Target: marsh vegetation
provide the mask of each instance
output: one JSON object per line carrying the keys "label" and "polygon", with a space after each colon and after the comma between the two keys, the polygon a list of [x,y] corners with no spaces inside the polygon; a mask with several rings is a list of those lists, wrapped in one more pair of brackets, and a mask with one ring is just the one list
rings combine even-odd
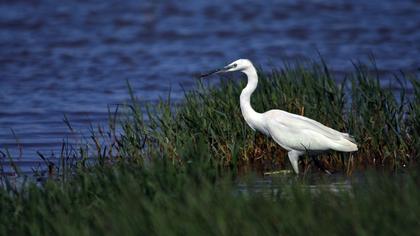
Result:
{"label": "marsh vegetation", "polygon": [[[359,235],[364,234],[387,235],[416,235],[420,229],[418,218],[420,211],[420,178],[418,170],[420,119],[420,84],[415,75],[400,74],[388,79],[400,87],[397,91],[380,83],[378,72],[362,65],[355,65],[355,71],[337,80],[324,64],[303,63],[268,72],[259,71],[260,83],[252,101],[254,108],[259,111],[278,108],[310,117],[336,129],[353,134],[360,146],[359,151],[351,155],[332,152],[319,157],[324,166],[331,171],[351,176],[356,170],[364,176],[364,182],[333,191],[320,180],[315,192],[309,187],[305,176],[319,171],[310,158],[304,158],[300,164],[305,171],[302,177],[288,176],[276,179],[279,183],[260,192],[251,190],[255,179],[264,172],[290,168],[284,150],[268,138],[252,131],[243,121],[237,100],[245,81],[227,79],[214,86],[201,81],[194,90],[186,91],[185,100],[175,103],[168,98],[152,104],[144,104],[135,97],[135,92],[130,90],[131,102],[117,111],[110,111],[108,127],[92,128],[86,139],[78,140],[76,147],[64,143],[59,163],[51,165],[43,184],[27,181],[18,186],[6,176],[2,176],[0,195],[0,234],[61,235],[115,234],[130,235],[305,235],[309,233],[316,235]],[[65,122],[72,131],[71,122]],[[41,155],[49,164],[48,157]],[[7,151],[2,155],[7,158]]]}

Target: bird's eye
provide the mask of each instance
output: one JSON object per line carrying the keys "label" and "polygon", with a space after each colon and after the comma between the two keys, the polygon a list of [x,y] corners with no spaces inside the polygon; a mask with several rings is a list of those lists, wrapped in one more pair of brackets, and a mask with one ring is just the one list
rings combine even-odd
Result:
{"label": "bird's eye", "polygon": [[234,68],[238,66],[237,65],[236,63],[234,64],[233,65]]}

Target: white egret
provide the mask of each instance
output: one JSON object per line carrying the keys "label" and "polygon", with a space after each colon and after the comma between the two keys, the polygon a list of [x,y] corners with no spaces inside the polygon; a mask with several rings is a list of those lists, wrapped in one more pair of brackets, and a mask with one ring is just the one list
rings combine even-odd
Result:
{"label": "white egret", "polygon": [[240,97],[240,106],[242,114],[246,122],[254,131],[256,130],[274,139],[275,142],[288,151],[288,157],[296,174],[299,174],[298,165],[298,160],[300,156],[306,153],[318,153],[329,150],[333,150],[345,152],[351,152],[359,150],[355,141],[348,133],[343,133],[328,127],[316,121],[303,116],[294,114],[281,110],[270,110],[264,113],[258,113],[252,107],[250,102],[252,93],[257,89],[258,79],[257,72],[251,61],[244,59],[239,59],[222,68],[200,76],[205,77],[217,73],[239,71],[247,75],[248,81],[247,85],[242,91]]}

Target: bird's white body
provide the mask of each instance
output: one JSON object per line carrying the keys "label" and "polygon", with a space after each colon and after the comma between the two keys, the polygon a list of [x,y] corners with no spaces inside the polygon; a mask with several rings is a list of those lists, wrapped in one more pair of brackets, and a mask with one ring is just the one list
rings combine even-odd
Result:
{"label": "bird's white body", "polygon": [[306,152],[313,153],[317,153],[328,150],[333,150],[345,152],[350,152],[357,151],[358,148],[353,139],[349,134],[340,132],[326,126],[314,120],[305,117],[280,110],[270,110],[264,113],[259,113],[254,110],[251,105],[251,96],[257,87],[258,81],[257,73],[255,68],[249,60],[245,59],[239,59],[225,67],[227,71],[240,71],[246,74],[248,78],[247,86],[243,90],[240,96],[240,105],[243,116],[246,122],[253,130],[257,130],[270,137],[283,148],[289,151],[288,155],[295,172],[298,173],[298,158]]}

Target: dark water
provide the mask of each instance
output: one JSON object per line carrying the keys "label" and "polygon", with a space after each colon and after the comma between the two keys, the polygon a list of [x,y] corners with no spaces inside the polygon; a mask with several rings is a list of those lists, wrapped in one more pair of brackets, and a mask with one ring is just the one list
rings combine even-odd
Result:
{"label": "dark water", "polygon": [[138,97],[144,100],[154,100],[161,96],[166,96],[171,88],[173,99],[182,99],[181,85],[188,89],[195,83],[192,74],[223,65],[237,58],[250,58],[257,64],[267,67],[280,66],[283,61],[304,58],[317,58],[317,49],[334,70],[345,72],[351,70],[351,59],[368,60],[368,54],[374,53],[379,70],[391,72],[399,70],[416,71],[420,64],[420,1],[409,0],[341,1],[221,1],[70,1],[13,1],[0,1],[0,149],[8,148],[15,158],[19,155],[17,142],[11,131],[13,129],[23,148],[22,164],[37,160],[36,149],[47,154],[57,150],[68,132],[62,120],[65,113],[76,128],[86,129],[91,122],[98,123],[107,120],[107,106],[122,103],[128,99],[126,81],[130,81]]}

